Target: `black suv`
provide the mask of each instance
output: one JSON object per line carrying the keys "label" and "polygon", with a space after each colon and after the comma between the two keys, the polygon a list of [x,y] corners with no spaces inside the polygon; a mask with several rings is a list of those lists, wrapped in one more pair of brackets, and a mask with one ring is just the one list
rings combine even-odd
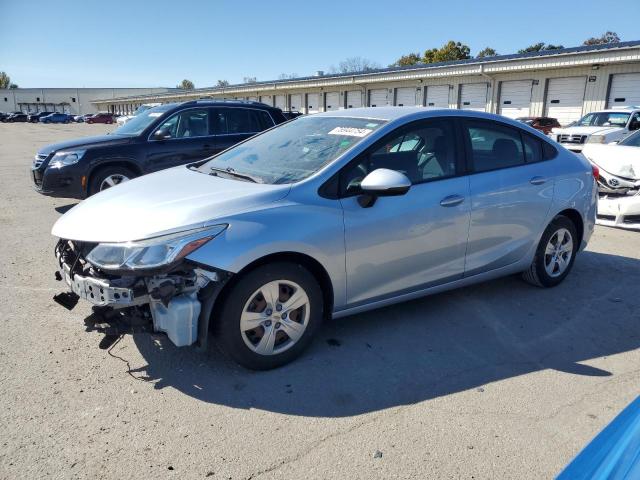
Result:
{"label": "black suv", "polygon": [[83,138],[46,146],[38,151],[33,162],[31,173],[36,190],[42,194],[57,197],[82,199],[122,182],[141,175],[203,159],[218,153],[264,130],[286,121],[281,110],[258,102],[244,101],[218,101],[199,100],[176,104],[167,104],[152,108],[136,116],[108,135]]}

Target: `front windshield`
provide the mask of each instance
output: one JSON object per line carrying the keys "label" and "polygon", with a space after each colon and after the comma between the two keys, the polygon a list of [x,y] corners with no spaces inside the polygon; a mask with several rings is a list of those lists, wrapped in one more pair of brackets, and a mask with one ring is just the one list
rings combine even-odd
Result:
{"label": "front windshield", "polygon": [[576,125],[579,126],[599,126],[620,127],[624,127],[628,121],[631,113],[619,112],[595,112],[586,115],[579,120]]}
{"label": "front windshield", "polygon": [[152,108],[151,106],[147,105],[141,105],[133,112],[132,116],[136,116]]}
{"label": "front windshield", "polygon": [[146,110],[147,111],[137,115],[130,119],[129,121],[118,128],[112,133],[115,135],[119,135],[134,136],[138,135],[148,127],[152,123],[176,105],[164,105]]}
{"label": "front windshield", "polygon": [[640,147],[640,131],[637,132],[629,136],[619,143],[619,145],[635,147]]}
{"label": "front windshield", "polygon": [[203,173],[216,174],[216,170],[248,176],[261,183],[276,184],[294,183],[311,175],[335,159],[348,149],[361,141],[386,122],[382,120],[342,117],[309,116],[299,118],[266,132],[224,152],[199,166],[197,170]]}

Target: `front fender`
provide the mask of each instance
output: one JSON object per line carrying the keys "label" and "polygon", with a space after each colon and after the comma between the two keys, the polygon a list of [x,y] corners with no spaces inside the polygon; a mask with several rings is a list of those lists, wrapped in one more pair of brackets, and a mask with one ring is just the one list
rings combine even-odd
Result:
{"label": "front fender", "polygon": [[234,273],[237,273],[252,263],[266,256],[281,253],[296,253],[308,256],[320,263],[328,273],[333,287],[334,307],[339,308],[345,304],[346,296],[344,229],[342,209],[337,200],[319,199],[315,205],[302,205],[292,202],[283,202],[258,210],[219,220],[220,224],[228,222],[229,226],[223,233],[188,256],[190,260]]}

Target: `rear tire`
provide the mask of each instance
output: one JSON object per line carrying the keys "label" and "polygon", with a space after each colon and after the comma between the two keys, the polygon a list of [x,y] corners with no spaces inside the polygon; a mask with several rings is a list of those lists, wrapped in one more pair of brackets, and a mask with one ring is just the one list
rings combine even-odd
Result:
{"label": "rear tire", "polygon": [[279,367],[290,362],[300,355],[310,344],[323,319],[323,299],[320,286],[314,276],[304,267],[296,263],[280,262],[261,266],[243,275],[226,294],[217,316],[213,330],[222,349],[234,360],[241,365],[251,370],[266,370]]}
{"label": "rear tire", "polygon": [[118,184],[132,179],[137,176],[131,169],[117,165],[107,166],[100,169],[91,176],[88,192],[89,196],[100,192]]}
{"label": "rear tire", "polygon": [[576,227],[569,218],[559,215],[554,218],[544,231],[539,243],[533,260],[529,268],[521,274],[525,281],[535,286],[546,288],[557,286],[564,280],[571,270],[579,247]]}

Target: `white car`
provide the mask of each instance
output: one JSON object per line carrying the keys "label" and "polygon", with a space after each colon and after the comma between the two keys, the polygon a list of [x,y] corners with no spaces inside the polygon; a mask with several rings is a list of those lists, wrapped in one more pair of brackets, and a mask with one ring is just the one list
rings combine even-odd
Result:
{"label": "white car", "polygon": [[569,150],[581,152],[586,144],[605,144],[621,141],[633,131],[640,129],[640,106],[631,106],[593,112],[587,114],[570,126],[562,128],[555,128],[549,136]]}
{"label": "white car", "polygon": [[150,103],[144,104],[139,106],[133,114],[129,115],[124,115],[117,117],[116,121],[119,127],[123,125],[135,116],[145,111],[150,109],[161,105],[161,103]]}
{"label": "white car", "polygon": [[596,223],[635,230],[640,230],[640,130],[627,137],[618,144],[604,144],[588,143],[582,151],[583,155],[595,166],[599,169],[599,176],[598,180],[599,196]]}

